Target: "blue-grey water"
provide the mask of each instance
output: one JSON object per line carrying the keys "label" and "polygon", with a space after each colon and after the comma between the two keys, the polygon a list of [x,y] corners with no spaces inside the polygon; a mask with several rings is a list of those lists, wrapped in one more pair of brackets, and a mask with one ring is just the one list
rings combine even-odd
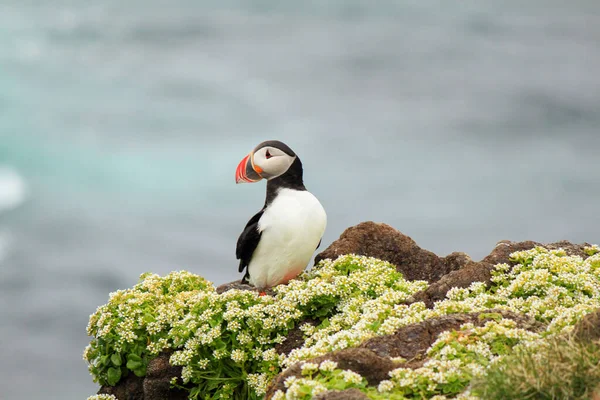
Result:
{"label": "blue-grey water", "polygon": [[97,391],[81,358],[88,316],[115,290],[132,286],[141,272],[187,269],[220,283],[238,278],[233,246],[247,219],[262,206],[264,183],[235,186],[233,174],[238,161],[260,141],[280,138],[296,150],[304,162],[306,186],[322,201],[330,218],[322,249],[349,226],[365,220],[385,221],[414,238],[420,245],[441,255],[464,250],[477,259],[488,253],[499,239],[600,242],[600,4],[597,0],[563,1],[543,0],[497,2],[480,0],[471,2],[336,0],[327,1],[139,0],[75,1],[0,0],[0,395],[1,399],[81,399]]}

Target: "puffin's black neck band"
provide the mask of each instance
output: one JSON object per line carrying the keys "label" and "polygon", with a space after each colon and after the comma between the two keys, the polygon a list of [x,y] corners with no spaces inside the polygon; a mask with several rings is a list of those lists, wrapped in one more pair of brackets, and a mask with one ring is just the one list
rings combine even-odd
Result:
{"label": "puffin's black neck band", "polygon": [[285,173],[275,178],[271,179],[267,182],[266,194],[265,207],[271,203],[277,194],[277,191],[282,188],[291,189],[301,191],[305,191],[307,190],[303,182],[303,168],[300,160],[297,156],[293,163]]}

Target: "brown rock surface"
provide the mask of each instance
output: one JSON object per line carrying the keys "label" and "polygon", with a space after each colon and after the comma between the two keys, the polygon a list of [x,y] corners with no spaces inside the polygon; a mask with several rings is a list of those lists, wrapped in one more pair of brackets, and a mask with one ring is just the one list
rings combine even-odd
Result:
{"label": "brown rock surface", "polygon": [[[227,283],[221,285],[216,288],[216,293],[220,294],[233,289],[241,290],[256,291],[258,292],[259,290],[253,286],[246,284],[241,283],[241,280],[231,282]],[[275,293],[270,289],[268,289],[264,292],[269,295],[273,295]]]}
{"label": "brown rock surface", "polygon": [[468,287],[472,282],[484,282],[488,287],[491,283],[491,274],[496,264],[505,263],[512,265],[515,263],[510,260],[510,254],[517,251],[527,250],[537,246],[541,246],[551,249],[563,248],[568,255],[580,256],[585,259],[589,256],[584,252],[584,247],[590,245],[586,243],[582,244],[573,244],[567,241],[562,241],[544,245],[534,241],[514,242],[505,240],[499,242],[489,255],[479,262],[470,261],[467,255],[462,259],[457,256],[465,253],[453,253],[445,258],[447,263],[452,262],[450,260],[459,259],[458,266],[435,282],[430,285],[427,289],[416,294],[411,298],[410,302],[414,302],[423,301],[428,308],[432,308],[435,302],[444,299],[448,291],[453,287],[462,288]]}
{"label": "brown rock surface", "polygon": [[[414,295],[410,302],[422,301],[430,308],[434,302],[445,298],[447,291],[454,287],[466,287],[477,281],[489,284],[494,264],[502,263],[512,264],[508,256],[516,251],[529,249],[542,244],[532,241],[520,242],[500,241],[488,256],[481,261],[474,263],[466,253],[455,252],[443,258],[421,248],[409,237],[387,225],[370,222],[365,222],[347,229],[334,243],[316,257],[316,262],[325,258],[335,259],[340,255],[351,253],[379,258],[393,263],[406,279],[430,281],[430,288]],[[370,385],[377,385],[381,380],[388,379],[388,371],[401,366],[412,368],[420,367],[426,359],[426,351],[443,331],[458,329],[460,325],[468,322],[479,325],[499,314],[506,318],[514,319],[520,327],[534,331],[542,329],[543,325],[525,316],[502,310],[489,310],[484,313],[454,314],[436,318],[401,328],[392,335],[378,336],[363,343],[360,347],[341,350],[310,360],[316,363],[326,360],[336,361],[339,368],[355,371],[367,379]],[[120,400],[182,400],[187,398],[187,391],[170,388],[170,378],[180,376],[182,368],[169,365],[170,353],[161,353],[157,358],[150,361],[146,378],[138,378],[132,372],[115,387],[103,386],[98,394],[113,394]],[[600,310],[585,316],[572,333],[577,337],[586,340],[600,339]],[[293,349],[302,346],[304,339],[298,325],[288,333],[287,339],[276,347],[277,352],[288,354]],[[285,390],[283,383],[288,376],[301,376],[301,364],[295,364],[274,379],[267,394],[267,399],[280,389]],[[364,400],[367,396],[355,389],[342,391],[330,391],[315,397],[322,400],[350,399]],[[583,250],[586,243],[579,245],[564,241],[542,246],[550,249],[563,248],[569,255],[588,256]],[[232,289],[247,290],[257,290],[253,287],[237,281],[218,286],[218,294]],[[403,357],[408,361],[402,364],[394,363],[390,357]],[[307,320],[302,322],[316,323],[317,321]]]}
{"label": "brown rock surface", "polygon": [[[325,360],[337,361],[339,369],[348,369],[358,373],[366,379],[371,386],[377,385],[381,381],[389,378],[388,372],[399,367],[416,368],[422,366],[427,350],[442,332],[458,329],[462,324],[469,323],[480,326],[497,317],[502,317],[514,320],[520,328],[536,331],[543,329],[544,325],[526,316],[508,311],[495,309],[484,312],[463,314],[453,314],[428,320],[401,328],[395,333],[391,335],[378,336],[366,341],[359,348],[351,348],[332,352],[308,361],[318,364]],[[288,377],[293,376],[301,377],[301,367],[303,363],[297,363],[278,375],[272,382],[266,396],[267,400],[278,390],[285,390],[284,382]],[[402,357],[407,359],[407,363],[399,364],[392,361],[391,357]]]}
{"label": "brown rock surface", "polygon": [[328,258],[333,259],[345,254],[355,254],[378,258],[389,262],[395,265],[398,271],[402,273],[407,280],[425,280],[429,282],[435,282],[450,271],[460,268],[461,261],[465,261],[469,258],[463,253],[454,253],[447,260],[439,257],[429,251],[422,249],[410,238],[387,224],[370,222],[361,223],[345,230],[338,240],[334,241],[328,248],[316,256],[315,262]]}
{"label": "brown rock surface", "polygon": [[146,376],[143,385],[145,400],[158,400],[162,399],[177,400],[186,400],[188,397],[188,392],[181,389],[172,389],[170,382],[171,378],[181,376],[182,367],[178,366],[170,366],[169,359],[172,352],[163,352],[149,363]]}
{"label": "brown rock surface", "polygon": [[432,283],[427,289],[417,293],[411,298],[410,302],[416,302],[423,301],[428,308],[432,308],[435,302],[444,299],[448,291],[453,287],[462,288],[468,287],[474,282],[484,282],[488,286],[491,282],[491,272],[493,269],[493,265],[485,262],[475,262],[471,261],[460,269],[451,272],[444,276],[436,282]]}
{"label": "brown rock surface", "polygon": [[98,394],[104,394],[113,395],[120,400],[147,400],[144,396],[143,383],[144,379],[136,376],[131,372],[127,377],[123,378],[116,386],[102,386],[98,392]]}
{"label": "brown rock surface", "polygon": [[[428,320],[401,328],[391,335],[377,336],[363,343],[360,347],[369,349],[381,357],[402,357],[410,361],[416,361],[423,358],[427,350],[442,332],[456,330],[465,323],[471,323],[476,326],[480,326],[498,316],[514,320],[520,328],[535,331],[542,330],[544,325],[526,316],[503,310],[493,309],[485,312],[452,314]],[[405,365],[410,367],[413,365]]]}
{"label": "brown rock surface", "polygon": [[[309,361],[318,364],[326,360],[330,360],[338,363],[338,368],[347,370],[351,370],[361,375],[368,381],[370,385],[376,385],[381,381],[389,378],[388,372],[395,368],[397,365],[388,358],[380,357],[370,350],[363,348],[350,348],[329,353],[323,356],[311,360]],[[288,377],[293,376],[301,377],[301,367],[303,363],[297,363],[278,375],[272,382],[270,387],[267,392],[266,399],[271,398],[277,390],[285,390],[284,382]]]}
{"label": "brown rock surface", "polygon": [[296,324],[294,328],[289,331],[287,335],[285,340],[281,343],[277,344],[275,347],[277,354],[282,354],[288,355],[292,350],[303,346],[305,341],[302,330],[299,328],[306,323],[310,324],[314,326],[318,325],[319,321],[311,319],[306,319]]}
{"label": "brown rock surface", "polygon": [[181,376],[181,367],[177,367],[169,365],[169,360],[171,352],[163,352],[148,363],[147,374],[144,378],[140,378],[131,373],[114,387],[110,386],[102,386],[97,394],[111,394],[120,400],[186,400],[188,392],[180,389],[171,389],[170,382],[171,378]]}
{"label": "brown rock surface", "polygon": [[547,244],[542,244],[533,241],[513,242],[506,240],[504,240],[497,243],[495,247],[489,255],[485,257],[482,261],[494,265],[500,263],[514,264],[510,259],[510,254],[517,251],[527,250],[538,246],[542,246],[549,249],[556,249],[561,248],[565,250],[568,255],[575,256],[580,256],[585,259],[589,256],[584,251],[584,247],[589,245],[588,243],[578,244],[574,244],[567,241],[563,241]]}

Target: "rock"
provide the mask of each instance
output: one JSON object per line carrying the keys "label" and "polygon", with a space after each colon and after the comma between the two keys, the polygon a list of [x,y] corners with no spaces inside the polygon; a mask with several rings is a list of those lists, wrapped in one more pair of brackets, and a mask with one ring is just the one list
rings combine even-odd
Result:
{"label": "rock", "polygon": [[453,271],[461,268],[467,264],[472,261],[471,257],[467,254],[463,252],[453,252],[447,256],[442,258],[449,269]]}
{"label": "rock", "polygon": [[169,359],[172,352],[163,352],[148,363],[147,374],[144,378],[140,378],[131,373],[127,377],[123,379],[115,386],[102,386],[97,394],[111,394],[120,400],[186,400],[188,397],[188,392],[181,389],[171,389],[170,380],[174,377],[180,377],[182,368],[169,365]]}
{"label": "rock", "polygon": [[491,283],[491,274],[496,264],[506,263],[512,266],[515,263],[510,260],[510,254],[517,251],[528,250],[537,246],[541,246],[551,249],[557,249],[562,248],[568,255],[579,256],[585,259],[589,256],[584,252],[584,247],[590,245],[586,243],[582,244],[573,244],[567,241],[562,241],[544,245],[534,241],[514,242],[505,240],[497,243],[493,251],[480,262],[472,262],[465,253],[453,253],[444,258],[447,265],[453,265],[456,267],[449,267],[452,271],[442,277],[437,281],[431,284],[427,289],[416,294],[410,299],[409,303],[423,301],[428,308],[432,308],[435,302],[444,299],[448,291],[453,287],[460,288],[465,288],[474,282],[484,282],[488,287]]}
{"label": "rock", "polygon": [[547,244],[542,244],[533,241],[513,242],[506,240],[504,240],[497,243],[496,246],[491,253],[482,260],[493,265],[501,263],[506,263],[510,265],[515,265],[510,259],[510,254],[517,251],[528,250],[537,246],[542,246],[549,249],[564,249],[567,254],[573,256],[579,256],[584,259],[588,257],[588,255],[584,250],[584,246],[591,246],[587,243],[579,244],[573,244],[567,241],[563,241]]}
{"label": "rock", "polygon": [[[320,357],[311,360],[309,361],[318,364],[327,359],[338,363],[338,369],[351,370],[361,375],[368,381],[369,385],[376,385],[383,380],[389,378],[388,374],[392,369],[396,368],[396,364],[388,358],[380,357],[370,350],[365,348],[350,348],[332,352]],[[270,387],[267,392],[266,399],[270,399],[277,390],[285,390],[284,382],[288,377],[293,376],[301,377],[301,365],[304,363],[297,363],[278,375],[272,382]]]}
{"label": "rock", "polygon": [[314,326],[318,325],[319,321],[311,319],[305,319],[296,324],[294,328],[289,331],[285,339],[282,343],[277,344],[275,347],[277,354],[282,354],[288,355],[292,350],[303,346],[305,341],[302,330],[300,328],[303,324],[308,323]]}
{"label": "rock", "polygon": [[532,241],[516,242],[512,242],[508,240],[504,240],[497,242],[495,247],[489,255],[485,257],[482,261],[494,265],[502,263],[507,263],[513,265],[513,264],[510,260],[510,254],[516,251],[528,250],[537,246],[541,246],[541,244],[537,242]]}
{"label": "rock", "polygon": [[576,339],[584,341],[595,341],[600,339],[600,309],[599,309],[587,315],[575,325],[575,327],[572,332],[572,334]]}
{"label": "rock", "polygon": [[341,255],[348,254],[355,254],[378,258],[394,264],[407,280],[425,280],[431,283],[436,281],[449,272],[458,268],[470,258],[463,253],[454,253],[448,258],[441,258],[429,251],[422,249],[410,238],[388,225],[369,221],[361,223],[345,230],[338,240],[334,241],[327,249],[317,255],[315,259],[316,263],[323,259],[335,259]]}
{"label": "rock", "polygon": [[374,337],[363,343],[360,347],[368,349],[380,357],[402,357],[410,362],[402,367],[418,367],[421,363],[414,364],[414,361],[419,361],[424,357],[427,350],[442,332],[456,330],[465,323],[471,323],[476,326],[480,326],[497,317],[501,317],[514,320],[520,328],[535,331],[543,329],[544,325],[527,316],[504,310],[494,309],[483,312],[452,314],[431,319],[415,324],[409,325],[399,329],[394,334]]}
{"label": "rock", "polygon": [[143,383],[144,379],[136,376],[131,372],[127,377],[123,378],[116,386],[102,386],[98,392],[98,394],[103,394],[114,395],[119,400],[146,400],[144,394]]}
{"label": "rock", "polygon": [[236,281],[230,282],[223,284],[219,285],[216,289],[217,294],[221,294],[229,290],[235,289],[242,290],[255,290],[255,288],[247,284],[245,284],[241,283],[241,279]]}
{"label": "rock", "polygon": [[368,397],[358,389],[349,389],[341,391],[328,391],[324,393],[318,395],[313,398],[316,400],[369,400],[369,397]]}
{"label": "rock", "polygon": [[460,269],[449,273],[436,282],[433,283],[426,289],[413,295],[409,302],[412,303],[421,301],[425,303],[426,307],[432,308],[435,302],[444,299],[448,291],[454,287],[461,288],[469,287],[474,282],[483,282],[488,286],[491,282],[491,272],[495,266],[486,262],[474,262],[470,261]]}
{"label": "rock", "polygon": [[[227,283],[221,285],[216,288],[216,293],[221,294],[232,289],[243,290],[253,291],[260,292],[257,288],[248,284],[241,283],[241,280],[231,282]],[[268,289],[264,292],[269,295],[273,295],[274,291],[272,289]]]}
{"label": "rock", "polygon": [[[427,289],[414,295],[409,302],[423,301],[427,307],[433,307],[434,303],[445,298],[448,291],[454,287],[464,288],[475,282],[483,282],[489,286],[491,279],[491,272],[496,264],[503,263],[514,265],[508,256],[513,252],[541,246],[551,249],[563,248],[567,254],[588,258],[583,248],[589,244],[574,244],[564,241],[543,245],[532,241],[518,242],[500,241],[490,254],[481,261],[475,263],[466,253],[456,252],[444,257],[438,257],[434,253],[420,248],[412,239],[388,225],[371,222],[365,222],[345,230],[340,237],[316,257],[315,262],[328,258],[334,259],[343,254],[356,254],[378,258],[392,263],[408,280],[424,280],[430,283]],[[389,377],[388,373],[397,367],[418,368],[427,360],[426,351],[442,332],[457,329],[466,322],[479,326],[492,319],[502,317],[514,320],[520,328],[539,332],[545,326],[526,316],[503,310],[493,309],[485,312],[447,315],[400,328],[394,334],[374,337],[363,343],[358,347],[335,351],[308,361],[316,363],[328,360],[336,361],[339,368],[355,371],[367,380],[370,386],[375,386]],[[116,387],[103,386],[97,394],[111,394],[120,400],[187,400],[188,391],[171,388],[171,378],[181,376],[181,368],[169,365],[170,352],[163,352],[149,363],[146,377],[138,378],[132,372],[122,379]],[[582,340],[600,340],[600,309],[583,318],[576,326],[572,334]],[[277,354],[287,354],[304,344],[304,336],[299,326],[305,323],[316,324],[320,321],[308,319],[297,324],[288,334],[285,341],[275,347]],[[301,362],[278,374],[271,383],[265,398],[270,399],[277,390],[285,390],[284,381],[291,376],[301,376]],[[357,389],[340,391],[329,391],[314,398],[323,400],[363,400],[369,398]],[[216,291],[221,294],[231,289],[257,291],[257,289],[238,280],[218,286]],[[392,361],[393,357],[401,357],[407,360],[404,364]],[[272,290],[267,290],[267,294],[273,294]]]}
{"label": "rock", "polygon": [[[181,376],[182,367],[178,366],[171,366],[169,362],[170,356],[172,352],[163,352],[148,364],[147,374],[143,382],[144,396],[144,400],[159,400],[163,399],[178,400],[187,400],[188,396],[188,392],[181,389],[171,388],[170,382],[172,378]],[[179,378],[179,384],[182,384],[181,380]]]}
{"label": "rock", "polygon": [[[527,316],[504,310],[493,309],[485,312],[453,314],[435,318],[401,328],[392,335],[377,336],[366,341],[357,348],[350,348],[333,352],[307,361],[317,364],[327,360],[338,362],[338,369],[348,369],[360,374],[367,380],[370,386],[377,386],[382,380],[389,379],[388,373],[392,370],[400,367],[411,368],[417,368],[423,365],[427,350],[442,332],[459,329],[462,324],[469,323],[480,326],[491,320],[501,317],[514,320],[520,328],[538,332],[545,326]],[[279,390],[285,391],[284,381],[291,376],[302,377],[301,368],[303,362],[293,365],[278,375],[272,382],[265,399],[269,399]],[[390,359],[394,357],[402,357],[407,359],[407,363],[396,363]]]}

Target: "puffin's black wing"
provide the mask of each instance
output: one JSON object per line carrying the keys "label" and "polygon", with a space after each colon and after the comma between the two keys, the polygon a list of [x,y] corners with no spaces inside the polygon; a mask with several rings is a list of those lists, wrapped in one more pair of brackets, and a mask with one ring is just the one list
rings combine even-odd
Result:
{"label": "puffin's black wing", "polygon": [[[247,268],[253,254],[260,240],[261,234],[258,229],[258,223],[264,212],[264,208],[250,219],[238,239],[236,249],[236,258],[240,260],[239,268],[239,272],[243,272],[245,268]],[[248,283],[249,273],[247,270],[242,280],[242,283]]]}

